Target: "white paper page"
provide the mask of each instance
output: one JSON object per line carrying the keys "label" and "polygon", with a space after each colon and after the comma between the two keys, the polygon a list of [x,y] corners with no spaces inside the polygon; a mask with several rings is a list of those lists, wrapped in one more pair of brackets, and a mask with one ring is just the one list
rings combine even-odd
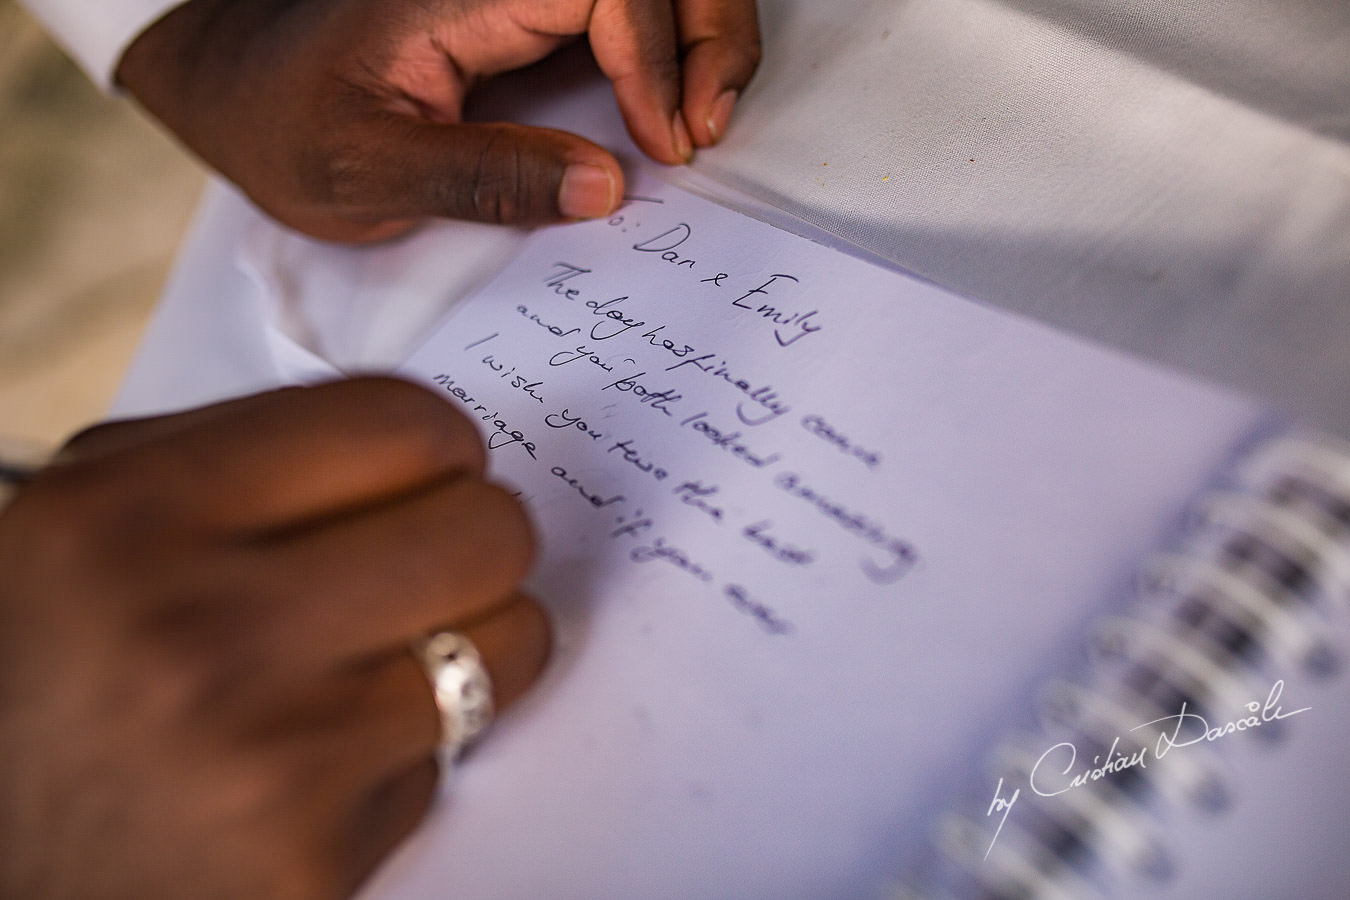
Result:
{"label": "white paper page", "polygon": [[432,820],[370,889],[376,896],[551,897],[869,896],[924,843],[929,818],[963,783],[984,777],[978,761],[1045,678],[1076,658],[1084,630],[1176,523],[1174,518],[1259,422],[1260,411],[1237,397],[957,298],[733,213],[651,178],[631,182],[632,199],[612,219],[541,230],[507,268],[441,326],[403,370],[464,406],[487,438],[492,474],[518,488],[539,523],[544,549],[530,588],[551,608],[558,637],[554,661],[539,686],[449,778]]}

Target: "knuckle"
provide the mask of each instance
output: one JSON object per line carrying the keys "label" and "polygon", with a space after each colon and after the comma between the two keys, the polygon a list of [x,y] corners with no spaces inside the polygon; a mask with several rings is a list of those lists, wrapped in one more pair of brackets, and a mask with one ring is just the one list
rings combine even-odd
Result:
{"label": "knuckle", "polygon": [[527,646],[534,648],[537,665],[533,675],[538,676],[551,653],[553,643],[553,631],[552,622],[544,608],[532,597],[522,594],[522,628]]}
{"label": "knuckle", "polygon": [[638,52],[638,57],[641,62],[643,77],[655,83],[663,93],[678,91],[682,71],[680,54],[674,46],[666,41],[656,37],[649,36],[643,43]]}
{"label": "knuckle", "polygon": [[763,47],[762,42],[757,33],[756,35],[747,40],[744,45],[743,52],[744,57],[752,70],[757,69],[763,58]]}
{"label": "knuckle", "polygon": [[362,208],[370,201],[372,184],[379,176],[378,168],[370,152],[359,142],[345,141],[304,148],[296,154],[294,179],[303,197],[312,203],[345,211]]}
{"label": "knuckle", "polygon": [[486,222],[501,224],[520,221],[522,217],[522,192],[527,189],[522,183],[522,161],[519,149],[514,142],[505,139],[505,129],[493,126],[479,153],[472,181],[471,208],[473,217]]}
{"label": "knuckle", "polygon": [[[224,821],[244,821],[256,825],[274,820],[278,812],[283,812],[293,788],[291,767],[284,765],[274,753],[268,753],[266,747],[252,746],[245,751],[233,753],[219,762],[221,767],[220,778],[229,785],[229,790],[223,793],[219,801],[224,807],[213,811],[216,817]],[[276,834],[277,838],[293,842],[295,835]]]}
{"label": "knuckle", "polygon": [[53,620],[76,623],[62,639],[111,664],[97,688],[110,707],[142,717],[147,725],[205,721],[202,712],[217,705],[253,667],[254,652],[238,598],[228,589],[230,578],[198,538],[182,525],[184,518],[174,500],[142,484],[135,467],[145,463],[136,454],[132,465],[63,464],[23,492],[19,521],[7,521],[0,568],[25,571],[40,588]]}
{"label": "knuckle", "polygon": [[555,219],[558,214],[556,193],[562,167],[540,146],[538,134],[532,134],[513,124],[475,126],[482,131],[475,151],[468,217],[496,224],[540,222]]}
{"label": "knuckle", "polygon": [[524,507],[513,493],[500,486],[485,482],[477,482],[476,487],[479,496],[474,499],[480,512],[480,520],[487,524],[495,537],[493,551],[497,564],[516,577],[512,580],[518,580],[528,571],[537,553],[537,537],[532,523]]}
{"label": "knuckle", "polygon": [[434,530],[454,548],[457,571],[465,571],[465,566],[471,566],[477,581],[492,584],[498,596],[514,589],[530,568],[536,553],[536,539],[534,529],[524,508],[513,494],[502,487],[478,479],[464,479],[451,484],[439,495]]}
{"label": "knuckle", "polygon": [[362,399],[369,407],[415,421],[426,421],[433,424],[458,415],[429,390],[410,381],[390,376],[369,376],[338,383],[346,385],[346,389],[365,395]]}
{"label": "knuckle", "polygon": [[277,880],[277,893],[273,895],[279,900],[338,900],[349,895],[353,888],[348,879],[341,876],[330,855],[331,851],[306,848],[298,860],[285,868]]}
{"label": "knuckle", "polygon": [[210,822],[227,824],[254,848],[249,871],[240,874],[240,891],[230,896],[265,896],[281,900],[327,900],[349,896],[351,886],[343,879],[334,848],[326,843],[328,827],[316,819],[315,811],[304,809],[310,799],[295,785],[312,780],[315,774],[308,762],[268,744],[251,746],[215,760],[217,781],[222,787],[203,800]]}
{"label": "knuckle", "polygon": [[[260,673],[269,671],[267,652],[274,641],[267,641],[265,619],[240,593],[221,588],[218,583],[210,587],[165,587],[163,598],[131,618],[127,625],[127,646],[136,659],[150,702],[175,721],[208,721],[223,714],[246,695]],[[193,585],[202,576],[193,574]]]}
{"label": "knuckle", "polygon": [[124,422],[100,422],[82,429],[67,440],[60,451],[61,456],[68,458],[77,458],[97,451],[99,447],[110,441],[115,441],[118,436],[128,431],[135,424]]}
{"label": "knuckle", "polygon": [[429,470],[462,469],[477,473],[486,467],[486,450],[476,428],[466,415],[453,404],[424,387],[405,380],[389,377],[366,377],[324,386],[329,390],[338,393],[362,415],[369,417],[372,427],[394,446],[401,455],[410,457]]}
{"label": "knuckle", "polygon": [[163,482],[164,474],[134,453],[129,459],[62,464],[47,471],[23,489],[15,499],[11,512],[27,526],[17,530],[16,538],[31,566],[68,578],[105,577],[112,586],[124,581],[138,582],[144,579],[143,565],[157,558],[164,544],[177,538],[178,504]]}
{"label": "knuckle", "polygon": [[317,752],[313,741],[284,736],[242,733],[211,761],[215,783],[221,786],[204,799],[204,816],[214,823],[227,823],[257,849],[248,876],[260,891],[239,892],[237,896],[265,896],[282,900],[335,900],[352,895],[351,873],[341,856],[344,842],[335,844],[347,826],[351,774],[335,762],[344,755],[331,745]]}

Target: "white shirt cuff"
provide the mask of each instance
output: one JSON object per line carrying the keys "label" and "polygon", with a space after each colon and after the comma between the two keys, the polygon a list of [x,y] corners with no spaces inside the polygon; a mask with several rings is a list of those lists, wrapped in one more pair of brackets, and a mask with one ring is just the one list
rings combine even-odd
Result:
{"label": "white shirt cuff", "polygon": [[95,83],[111,91],[116,67],[129,44],[146,28],[184,0],[44,0],[43,0],[19,0],[41,22]]}

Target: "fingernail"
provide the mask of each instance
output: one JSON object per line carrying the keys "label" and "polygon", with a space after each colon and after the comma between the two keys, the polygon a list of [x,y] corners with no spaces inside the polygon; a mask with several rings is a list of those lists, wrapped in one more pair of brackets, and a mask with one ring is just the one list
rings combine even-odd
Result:
{"label": "fingernail", "polygon": [[718,96],[714,102],[709,106],[705,121],[712,140],[716,142],[720,140],[727,126],[738,97],[738,91],[734,89],[728,89]]}
{"label": "fingernail", "polygon": [[585,163],[576,163],[567,167],[561,180],[558,198],[559,210],[564,217],[575,219],[589,219],[606,215],[613,209],[615,202],[615,186],[613,176],[607,168]]}
{"label": "fingernail", "polygon": [[675,152],[680,159],[686,162],[690,160],[693,153],[692,140],[681,112],[677,111],[673,117],[672,128]]}

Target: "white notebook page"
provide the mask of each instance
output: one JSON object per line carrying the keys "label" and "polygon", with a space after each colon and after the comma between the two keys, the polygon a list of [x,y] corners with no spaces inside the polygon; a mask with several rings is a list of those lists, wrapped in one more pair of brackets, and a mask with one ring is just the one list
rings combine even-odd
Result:
{"label": "white notebook page", "polygon": [[651,178],[629,184],[630,201],[611,219],[539,231],[510,266],[458,309],[409,360],[403,373],[440,389],[475,417],[489,445],[492,474],[518,489],[540,525],[543,553],[530,587],[552,611],[559,645],[544,680],[449,779],[430,823],[371,887],[371,895],[507,897],[866,896],[903,866],[956,782],[985,777],[977,761],[1042,680],[1078,653],[1084,627],[1124,588],[1133,566],[1164,541],[1182,507],[1261,421],[1261,411],[1235,396],[986,308],[751,220]]}

